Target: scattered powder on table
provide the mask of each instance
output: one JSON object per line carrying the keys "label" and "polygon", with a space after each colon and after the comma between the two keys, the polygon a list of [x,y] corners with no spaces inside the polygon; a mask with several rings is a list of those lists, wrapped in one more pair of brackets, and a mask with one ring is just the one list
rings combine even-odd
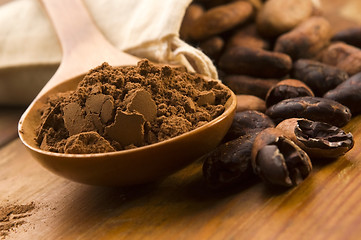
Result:
{"label": "scattered powder on table", "polygon": [[35,210],[35,205],[32,201],[30,204],[20,205],[15,204],[7,206],[0,206],[0,239],[4,239],[9,234],[11,230],[13,230],[17,227],[27,222],[23,219],[31,215],[31,211]]}
{"label": "scattered powder on table", "polygon": [[181,68],[155,65],[146,60],[141,60],[136,66],[114,67],[105,63],[89,71],[81,81],[75,90],[50,96],[41,111],[41,124],[38,128],[36,140],[42,150],[64,153],[96,153],[116,151],[134,148],[159,142],[185,133],[203,125],[222,114],[225,109],[225,104],[231,93],[217,81],[206,81],[199,75],[187,72]]}

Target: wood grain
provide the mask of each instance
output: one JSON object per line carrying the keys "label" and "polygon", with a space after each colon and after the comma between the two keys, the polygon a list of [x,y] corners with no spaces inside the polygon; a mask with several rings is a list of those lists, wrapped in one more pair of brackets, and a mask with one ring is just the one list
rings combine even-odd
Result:
{"label": "wood grain", "polygon": [[361,122],[361,116],[356,118],[345,128],[353,132],[356,142],[355,147],[344,156],[329,164],[317,163],[311,176],[297,188],[286,190],[272,189],[257,181],[244,184],[237,189],[217,191],[208,188],[203,181],[201,174],[201,165],[199,161],[161,182],[141,186],[125,188],[105,188],[82,185],[65,180],[50,173],[37,164],[26,151],[18,139],[0,150],[0,205],[10,203],[27,204],[33,201],[38,208],[26,219],[26,224],[22,225],[9,235],[9,239],[161,239],[358,239],[361,233],[361,204],[361,193],[359,189],[361,185],[361,154],[361,129],[357,128]]}

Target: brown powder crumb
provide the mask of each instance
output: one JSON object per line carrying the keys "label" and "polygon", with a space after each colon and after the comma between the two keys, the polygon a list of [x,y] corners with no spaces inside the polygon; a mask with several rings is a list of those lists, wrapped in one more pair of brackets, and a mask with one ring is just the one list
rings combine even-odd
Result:
{"label": "brown powder crumb", "polygon": [[113,67],[105,63],[93,69],[84,77],[75,90],[51,96],[41,111],[41,118],[42,122],[37,131],[37,142],[42,150],[64,153],[90,153],[116,151],[147,145],[168,139],[177,136],[201,126],[222,114],[225,109],[224,105],[230,96],[230,92],[217,81],[206,81],[199,76],[180,69],[167,66],[152,65],[148,60],[141,60],[137,66],[121,67]]}
{"label": "brown powder crumb", "polygon": [[35,208],[36,207],[33,201],[29,204],[23,205],[17,205],[17,204],[5,206],[0,206],[0,238],[3,239],[10,233],[10,231],[27,222],[23,219],[31,215],[31,213]]}
{"label": "brown powder crumb", "polygon": [[106,127],[106,134],[114,140],[123,146],[131,145],[132,144],[140,146],[144,143],[144,127],[145,120],[142,114],[135,112],[133,113],[129,112],[125,112],[118,110],[115,118],[114,123]]}
{"label": "brown powder crumb", "polygon": [[76,154],[89,153],[106,152],[115,151],[115,149],[111,146],[109,142],[107,141],[96,132],[83,132],[85,133],[81,133],[74,135],[70,136],[67,141],[64,150],[65,148],[65,153]]}

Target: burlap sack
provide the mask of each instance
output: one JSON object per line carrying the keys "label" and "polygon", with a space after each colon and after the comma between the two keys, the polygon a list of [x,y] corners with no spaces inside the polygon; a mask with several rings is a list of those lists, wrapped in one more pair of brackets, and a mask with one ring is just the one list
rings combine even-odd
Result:
{"label": "burlap sack", "polygon": [[[133,0],[129,1],[109,0],[84,0],[87,7],[99,28],[108,40],[119,49],[139,57],[146,58],[156,62],[179,64],[186,66],[191,71],[195,71],[213,78],[217,79],[217,72],[211,60],[200,51],[192,47],[179,39],[178,33],[186,8],[192,0]],[[28,105],[56,70],[61,60],[61,49],[52,25],[40,3],[36,0],[18,0],[3,5],[0,9],[0,105]]]}

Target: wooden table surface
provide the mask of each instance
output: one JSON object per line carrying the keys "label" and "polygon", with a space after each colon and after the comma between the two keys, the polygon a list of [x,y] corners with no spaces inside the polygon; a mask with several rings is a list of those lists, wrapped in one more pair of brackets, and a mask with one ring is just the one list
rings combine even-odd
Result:
{"label": "wooden table surface", "polygon": [[[283,191],[269,188],[260,182],[247,183],[234,190],[215,191],[206,187],[201,174],[201,163],[197,162],[160,182],[130,188],[110,188],[89,186],[75,183],[59,177],[46,170],[33,159],[17,137],[16,123],[24,109],[0,107],[0,208],[12,205],[23,205],[33,203],[35,208],[23,215],[9,214],[10,220],[14,223],[14,227],[0,237],[6,239],[165,239],[331,239],[361,239],[361,116],[355,117],[344,129],[353,133],[355,140],[355,147],[344,156],[329,164],[316,165],[310,177],[298,187]],[[347,25],[353,25],[357,21],[361,22],[357,14],[350,18],[347,12],[361,12],[360,0],[324,0],[325,9],[335,29]],[[4,227],[4,222],[0,222],[0,232]]]}

